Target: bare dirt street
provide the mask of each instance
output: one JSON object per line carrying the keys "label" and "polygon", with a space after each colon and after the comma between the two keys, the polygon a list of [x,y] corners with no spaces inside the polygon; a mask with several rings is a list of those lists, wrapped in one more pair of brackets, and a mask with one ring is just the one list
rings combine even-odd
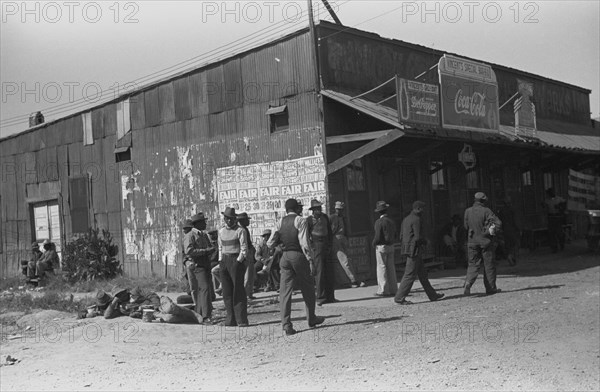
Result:
{"label": "bare dirt street", "polygon": [[6,391],[29,390],[389,390],[600,390],[600,341],[599,326],[600,258],[588,252],[580,241],[558,254],[550,254],[547,248],[524,254],[516,267],[508,267],[505,261],[500,262],[498,285],[503,291],[497,295],[485,296],[481,275],[473,287],[471,297],[462,297],[463,269],[431,272],[432,284],[447,297],[438,303],[430,303],[417,283],[410,298],[414,305],[398,306],[389,298],[374,298],[375,286],[337,291],[338,303],[317,308],[317,313],[327,317],[322,327],[311,330],[303,319],[303,306],[300,295],[294,296],[295,328],[302,332],[292,337],[283,337],[279,322],[278,305],[273,303],[273,296],[261,296],[250,309],[251,327],[246,329],[151,323],[125,318],[107,321],[101,318],[82,320],[56,318],[32,328],[21,338],[3,341],[0,352],[3,365],[8,354],[20,362],[0,368],[1,390]]}

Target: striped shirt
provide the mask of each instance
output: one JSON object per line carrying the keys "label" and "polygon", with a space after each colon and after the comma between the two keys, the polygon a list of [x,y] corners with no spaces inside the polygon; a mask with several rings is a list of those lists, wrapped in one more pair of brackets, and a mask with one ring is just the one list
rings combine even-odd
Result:
{"label": "striped shirt", "polygon": [[220,229],[218,237],[219,261],[221,261],[223,254],[239,254],[237,261],[240,262],[244,260],[248,251],[248,245],[243,228],[236,224],[232,229],[226,226]]}

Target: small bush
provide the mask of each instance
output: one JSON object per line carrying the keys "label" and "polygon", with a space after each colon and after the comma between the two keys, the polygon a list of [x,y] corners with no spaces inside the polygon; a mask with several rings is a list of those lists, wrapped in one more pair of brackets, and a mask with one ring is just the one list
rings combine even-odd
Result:
{"label": "small bush", "polygon": [[117,258],[118,251],[118,247],[112,243],[112,238],[109,232],[104,229],[99,236],[99,230],[95,229],[90,229],[90,231],[83,236],[73,241],[68,243],[63,251],[63,271],[67,280],[72,283],[97,280],[106,280],[114,278],[118,275],[122,274],[122,268]]}

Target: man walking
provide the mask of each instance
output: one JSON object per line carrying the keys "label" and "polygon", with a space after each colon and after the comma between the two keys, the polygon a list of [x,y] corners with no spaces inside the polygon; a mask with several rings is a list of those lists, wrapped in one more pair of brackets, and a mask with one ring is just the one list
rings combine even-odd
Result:
{"label": "man walking", "polygon": [[206,227],[206,219],[203,213],[201,212],[190,218],[193,227],[191,230],[185,225],[183,229],[185,234],[183,242],[186,268],[192,299],[195,306],[195,311],[203,316],[204,323],[209,324],[211,323],[212,308],[210,278],[210,263],[209,256],[215,250],[211,245],[209,238],[205,231]]}
{"label": "man walking", "polygon": [[257,298],[253,296],[254,290],[254,283],[256,276],[254,267],[256,250],[252,242],[251,236],[250,232],[248,228],[250,220],[250,218],[245,211],[242,213],[237,215],[237,219],[239,224],[243,230],[246,237],[246,241],[248,245],[248,252],[245,260],[246,270],[244,276],[244,285],[246,293],[248,299],[253,299]]}
{"label": "man walking", "polygon": [[313,213],[309,218],[310,244],[316,269],[315,275],[316,287],[316,300],[318,307],[326,303],[332,303],[337,302],[334,295],[334,273],[333,265],[328,262],[332,238],[329,219],[322,211],[322,204],[318,200],[312,199],[310,209]]}
{"label": "man walking", "polygon": [[405,305],[413,304],[406,299],[417,276],[426,293],[430,301],[436,301],[444,297],[444,294],[438,294],[431,285],[422,259],[422,253],[427,242],[423,235],[421,220],[421,216],[425,207],[425,203],[421,201],[414,201],[411,213],[402,220],[400,239],[402,246],[402,255],[406,255],[406,264],[404,274],[397,293],[394,300],[397,304]]}
{"label": "man walking", "polygon": [[291,302],[294,283],[296,281],[301,291],[305,304],[308,324],[311,328],[324,322],[324,318],[315,315],[315,287],[311,277],[315,274],[315,265],[309,248],[307,220],[297,215],[299,209],[298,201],[294,199],[288,199],[285,203],[286,215],[278,222],[268,242],[268,246],[272,248],[280,242],[283,252],[280,262],[281,275],[280,290],[280,297],[282,326],[287,336],[297,333],[293,328],[291,317]]}
{"label": "man walking", "polygon": [[375,211],[381,217],[375,222],[374,229],[375,233],[372,245],[375,248],[377,264],[376,268],[377,274],[378,289],[375,295],[382,297],[394,296],[397,291],[397,282],[394,258],[394,248],[393,244],[395,239],[396,231],[396,226],[392,219],[388,217],[387,212],[389,205],[384,201],[377,201]]}
{"label": "man walking", "polygon": [[565,199],[556,195],[553,188],[547,188],[546,193],[547,197],[544,204],[547,214],[549,243],[553,254],[560,250],[564,250],[565,244],[565,234],[563,230],[563,225],[565,222],[565,213],[567,205]]}
{"label": "man walking", "polygon": [[470,290],[478,275],[480,268],[483,262],[483,271],[486,294],[490,295],[502,291],[496,288],[496,269],[494,257],[495,245],[494,237],[496,230],[500,228],[502,223],[490,209],[484,206],[487,196],[482,192],[476,192],[473,206],[466,210],[464,216],[464,225],[467,232],[467,236],[468,266],[464,289],[464,295],[470,295]]}
{"label": "man walking", "polygon": [[330,217],[330,221],[332,234],[332,244],[334,256],[339,262],[350,281],[352,288],[363,287],[367,286],[365,282],[358,282],[355,271],[354,271],[347,251],[348,245],[348,240],[346,234],[346,227],[344,215],[345,204],[340,201],[336,201],[335,206],[335,213]]}
{"label": "man walking", "polygon": [[221,281],[223,299],[227,313],[224,326],[235,326],[248,327],[247,306],[247,298],[244,286],[244,282],[245,266],[244,262],[248,251],[248,247],[244,230],[237,223],[235,208],[227,207],[223,213],[225,226],[219,230],[218,241]]}

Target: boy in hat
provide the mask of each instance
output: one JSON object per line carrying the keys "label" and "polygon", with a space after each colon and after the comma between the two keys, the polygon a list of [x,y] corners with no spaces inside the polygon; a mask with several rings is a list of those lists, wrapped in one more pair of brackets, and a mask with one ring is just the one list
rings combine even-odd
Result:
{"label": "boy in hat", "polygon": [[377,201],[375,211],[380,215],[379,219],[375,222],[374,227],[375,234],[372,244],[376,251],[376,258],[377,262],[376,269],[377,273],[378,289],[375,295],[381,297],[394,296],[397,291],[397,282],[394,258],[394,246],[396,231],[396,226],[392,219],[388,217],[387,213],[389,206],[385,201]]}
{"label": "boy in hat", "polygon": [[467,241],[468,265],[464,288],[464,295],[470,295],[470,290],[478,275],[480,269],[483,263],[484,285],[486,290],[486,294],[491,295],[500,291],[496,286],[496,268],[494,259],[495,243],[494,237],[496,229],[500,228],[502,223],[498,217],[488,208],[484,205],[487,200],[487,196],[482,192],[476,192],[473,206],[466,210],[464,216],[464,224],[468,237]]}
{"label": "boy in hat", "polygon": [[211,324],[212,308],[212,303],[210,278],[210,261],[209,256],[215,250],[212,246],[209,238],[205,231],[206,227],[206,219],[203,213],[200,212],[190,218],[193,228],[190,229],[188,224],[183,227],[184,235],[183,241],[185,260],[190,289],[196,312],[202,315],[205,324]]}
{"label": "boy in hat", "polygon": [[426,270],[422,258],[422,253],[427,242],[423,235],[421,220],[421,216],[425,207],[425,203],[421,201],[414,201],[411,213],[402,220],[401,231],[400,237],[402,246],[402,253],[407,259],[404,274],[395,298],[396,303],[402,305],[413,304],[406,299],[417,276],[431,302],[436,301],[444,297],[444,294],[437,294],[429,282]]}
{"label": "boy in hat", "polygon": [[244,281],[245,267],[244,262],[248,251],[248,247],[244,230],[237,223],[237,219],[235,209],[231,207],[227,207],[222,213],[224,218],[225,226],[219,230],[218,243],[221,279],[223,298],[227,314],[224,326],[235,326],[248,327],[247,306],[247,298],[244,286]]}
{"label": "boy in hat", "polygon": [[352,264],[347,252],[348,242],[346,234],[346,227],[344,214],[345,204],[340,201],[336,201],[335,206],[335,213],[330,217],[332,236],[332,245],[335,259],[337,259],[350,281],[353,288],[362,287],[366,286],[366,282],[358,282],[355,272],[353,269]]}
{"label": "boy in hat", "polygon": [[250,217],[245,212],[236,215],[238,223],[244,231],[248,248],[248,250],[245,261],[246,269],[244,276],[244,285],[245,289],[248,299],[254,299],[257,298],[253,296],[254,288],[254,283],[256,276],[254,267],[256,250],[252,242],[251,236],[248,228],[250,221]]}
{"label": "boy in hat", "polygon": [[337,302],[334,295],[334,279],[335,279],[333,266],[329,261],[329,256],[332,238],[329,219],[327,215],[322,212],[322,203],[315,199],[310,201],[310,208],[312,215],[308,218],[310,243],[316,268],[315,276],[316,286],[316,302],[318,306],[322,306],[323,304]]}

